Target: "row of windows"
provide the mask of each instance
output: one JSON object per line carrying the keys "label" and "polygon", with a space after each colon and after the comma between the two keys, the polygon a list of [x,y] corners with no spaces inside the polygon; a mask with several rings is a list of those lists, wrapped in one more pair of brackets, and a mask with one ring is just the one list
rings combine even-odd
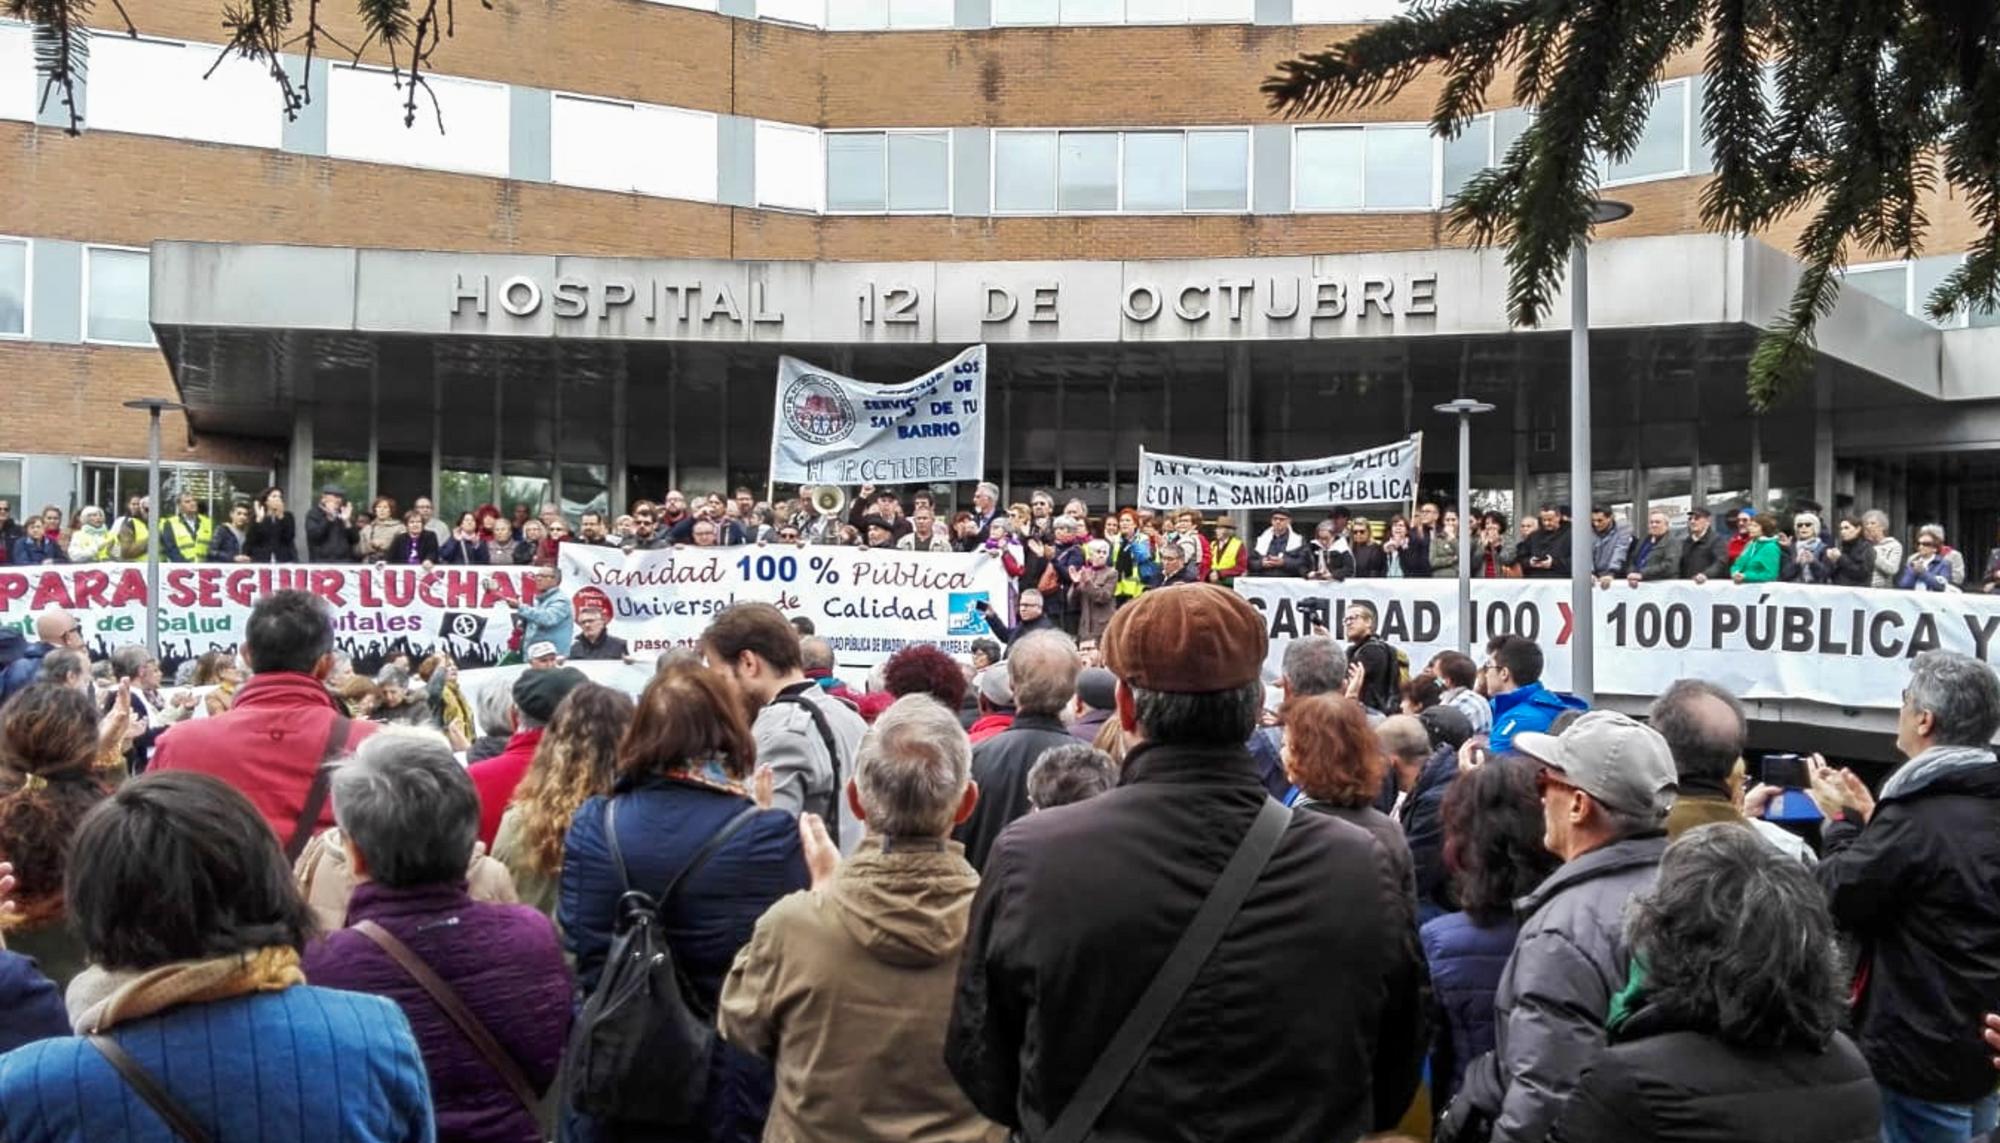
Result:
{"label": "row of windows", "polygon": [[[1251,23],[1255,18],[1255,0],[990,0],[990,21],[994,27],[1020,26],[1209,23]],[[956,24],[954,0],[757,0],[757,18],[833,30],[949,29]],[[1389,19],[1403,12],[1404,0],[1292,0],[1292,24],[1349,24]],[[718,11],[716,0],[654,0],[707,11]]]}
{"label": "row of windows", "polygon": [[[1251,132],[1247,127],[1189,130],[995,130],[991,140],[991,185],[977,196],[1001,214],[1245,212],[1251,204]],[[92,128],[276,149],[282,144],[283,120],[268,74],[209,45],[96,35],[87,109]],[[335,65],[326,92],[326,151],[331,157],[502,177],[510,173],[513,93],[503,84],[433,74],[418,93],[414,117],[392,72]],[[755,128],[755,198],[758,205],[813,212],[948,213],[954,196],[950,130],[831,131],[760,121]],[[1446,202],[1472,175],[1504,156],[1524,115],[1478,117],[1456,140],[1436,140],[1422,124],[1294,127],[1290,203],[1298,211],[1433,210]],[[711,113],[565,93],[550,94],[550,178],[558,184],[704,201],[718,198],[720,118]],[[1691,81],[1664,82],[1635,154],[1603,172],[1610,183],[1687,174],[1694,151]],[[25,29],[0,27],[0,66],[26,50]],[[17,103],[32,94],[31,84],[0,85]]]}
{"label": "row of windows", "polygon": [[[149,322],[149,254],[143,250],[106,246],[83,247],[82,288],[83,337],[85,341],[150,347],[154,342]],[[18,339],[30,336],[34,244],[29,239],[0,237],[0,339]]]}

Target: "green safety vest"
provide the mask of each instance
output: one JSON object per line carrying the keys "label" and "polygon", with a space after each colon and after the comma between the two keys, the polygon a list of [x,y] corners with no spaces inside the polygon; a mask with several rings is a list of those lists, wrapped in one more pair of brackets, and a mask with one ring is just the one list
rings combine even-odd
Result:
{"label": "green safety vest", "polygon": [[211,519],[204,515],[198,515],[194,531],[190,533],[185,519],[176,515],[163,522],[160,528],[167,541],[184,562],[201,562],[207,559],[211,546],[213,535],[213,524]]}

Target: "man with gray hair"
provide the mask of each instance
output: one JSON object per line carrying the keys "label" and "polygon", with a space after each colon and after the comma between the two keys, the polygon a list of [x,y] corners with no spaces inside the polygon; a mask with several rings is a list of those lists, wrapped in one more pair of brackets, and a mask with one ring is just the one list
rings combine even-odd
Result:
{"label": "man with gray hair", "polygon": [[[1286,647],[1281,662],[1282,673],[1277,683],[1285,701],[1317,695],[1343,693],[1348,669],[1347,652],[1342,644],[1326,635],[1312,635],[1292,640]],[[1292,787],[1282,764],[1283,728],[1275,725],[1258,728],[1250,737],[1246,745],[1257,766],[1260,779],[1273,797],[1284,798]],[[1363,707],[1371,723],[1379,721],[1382,715]]]}
{"label": "man with gray hair", "polygon": [[1987,662],[1934,650],[1917,656],[1898,713],[1896,746],[1909,760],[1891,774],[1874,797],[1850,770],[1833,771],[1817,754],[1808,761],[1812,797],[1826,816],[1823,859],[1816,872],[1837,924],[1869,950],[1868,970],[1855,1008],[1856,1038],[1880,1088],[1884,1141],[1983,1138],[1997,1126],[1994,1071],[1973,1030],[2000,997],[2000,833],[2000,765],[1990,744],[2000,725],[2000,682]]}
{"label": "man with gray hair", "polygon": [[1515,736],[1513,749],[1526,757],[1513,765],[1537,766],[1545,828],[1544,846],[1564,863],[1516,907],[1524,922],[1495,994],[1495,1049],[1473,1060],[1437,1134],[1442,1139],[1479,1138],[1479,1124],[1489,1124],[1491,1143],[1538,1143],[1547,1138],[1582,1073],[1606,1043],[1605,1024],[1613,996],[1626,986],[1630,970],[1622,921],[1628,900],[1653,887],[1666,846],[1664,829],[1678,779],[1669,747],[1658,732],[1614,711],[1585,712],[1559,736],[1528,731]]}
{"label": "man with gray hair", "polygon": [[1027,779],[1027,794],[1033,810],[1045,810],[1086,800],[1110,790],[1117,783],[1117,768],[1108,754],[1085,743],[1078,742],[1045,750],[1030,769]]}
{"label": "man with gray hair", "polygon": [[977,876],[948,832],[972,813],[980,792],[969,778],[971,750],[953,712],[926,694],[898,698],[878,719],[861,747],[844,796],[866,833],[852,856],[843,862],[817,815],[805,814],[799,823],[813,888],[784,897],[763,914],[723,984],[718,1010],[718,1029],[731,1044],[774,1063],[776,1080],[765,1134],[771,1139],[922,1139],[951,1143],[983,1143],[997,1133],[953,1082],[944,1065],[943,1040]]}
{"label": "man with gray hair", "polygon": [[1057,631],[1040,631],[1014,642],[1006,664],[1014,701],[1014,716],[1008,728],[975,746],[973,756],[973,774],[984,793],[979,808],[955,835],[966,847],[967,860],[980,869],[1000,831],[1030,810],[1027,788],[1027,772],[1046,749],[1075,742],[1060,717],[1073,698],[1082,663],[1070,638]]}
{"label": "man with gray hair", "polygon": [[[540,1138],[535,1104],[554,1079],[571,1019],[571,979],[553,923],[533,906],[480,902],[469,893],[466,881],[480,822],[480,797],[441,734],[395,727],[372,736],[332,772],[330,783],[341,844],[356,882],[342,928],[308,947],[302,967],[316,985],[383,996],[404,1008],[432,1080],[437,1126],[446,1137]],[[517,1091],[448,1014],[419,969],[433,975],[506,1052],[530,1090]]]}

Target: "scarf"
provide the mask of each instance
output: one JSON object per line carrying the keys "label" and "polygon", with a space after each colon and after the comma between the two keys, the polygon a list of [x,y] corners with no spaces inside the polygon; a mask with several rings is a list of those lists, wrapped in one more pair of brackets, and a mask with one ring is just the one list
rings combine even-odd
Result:
{"label": "scarf", "polygon": [[1976,746],[1933,746],[1913,757],[1890,776],[1881,789],[1877,802],[1913,794],[1947,773],[1997,762],[1991,748]]}
{"label": "scarf", "polygon": [[173,962],[145,970],[111,970],[93,964],[71,981],[65,999],[74,1030],[80,1035],[94,1034],[183,1005],[210,1002],[257,992],[274,992],[305,983],[297,950],[280,946],[201,960]]}

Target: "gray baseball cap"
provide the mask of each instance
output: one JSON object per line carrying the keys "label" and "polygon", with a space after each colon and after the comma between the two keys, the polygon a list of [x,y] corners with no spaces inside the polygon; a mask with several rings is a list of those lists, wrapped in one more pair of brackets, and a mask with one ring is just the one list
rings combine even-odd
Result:
{"label": "gray baseball cap", "polygon": [[1565,780],[1606,806],[1632,814],[1664,817],[1673,804],[1679,778],[1667,742],[1657,731],[1620,713],[1600,710],[1583,714],[1559,736],[1540,733],[1520,733],[1513,740],[1513,749],[1561,773]]}

